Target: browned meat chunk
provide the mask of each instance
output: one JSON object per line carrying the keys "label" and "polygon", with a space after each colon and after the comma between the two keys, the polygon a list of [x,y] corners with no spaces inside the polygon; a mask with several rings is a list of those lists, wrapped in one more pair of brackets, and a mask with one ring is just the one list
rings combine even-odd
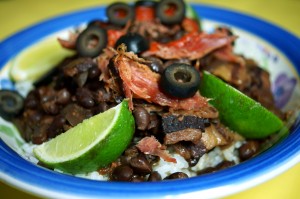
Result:
{"label": "browned meat chunk", "polygon": [[169,113],[162,116],[162,124],[163,132],[165,133],[169,133],[178,131],[183,130],[188,128],[195,129],[199,129],[202,131],[204,131],[206,127],[210,125],[210,122],[208,118],[206,118],[198,117],[194,115],[181,115],[170,113]]}
{"label": "browned meat chunk", "polygon": [[204,143],[200,142],[197,144],[195,144],[191,142],[180,142],[172,146],[174,147],[175,152],[182,156],[189,164],[191,166],[195,166],[198,162],[201,157],[207,152],[207,150],[203,144]]}
{"label": "browned meat chunk", "polygon": [[181,141],[190,141],[194,143],[195,144],[199,143],[200,140],[202,136],[202,131],[198,129],[194,129],[188,128],[183,130],[182,130],[166,134],[164,138],[164,144],[168,145],[177,143]]}

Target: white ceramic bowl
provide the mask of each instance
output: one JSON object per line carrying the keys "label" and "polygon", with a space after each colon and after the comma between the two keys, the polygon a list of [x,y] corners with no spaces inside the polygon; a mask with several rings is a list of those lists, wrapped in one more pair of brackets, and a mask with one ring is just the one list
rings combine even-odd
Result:
{"label": "white ceramic bowl", "polygon": [[[7,125],[9,129],[0,128],[0,178],[5,182],[28,192],[41,196],[53,198],[170,198],[201,198],[212,198],[221,197],[244,190],[267,180],[286,170],[300,161],[300,127],[299,118],[291,122],[291,134],[286,138],[268,150],[257,156],[236,166],[214,173],[177,181],[168,181],[148,183],[131,183],[96,181],[71,176],[51,171],[35,165],[26,160],[26,156],[19,146],[22,141],[18,135],[14,133],[10,126],[2,120],[1,124]],[[200,5],[192,5],[201,18],[204,30],[210,32],[218,25],[225,25],[231,27],[234,33],[239,35],[235,50],[242,53],[248,57],[254,58],[260,65],[271,73],[272,88],[274,93],[277,105],[284,110],[293,109],[299,104],[300,89],[299,76],[300,66],[299,39],[282,29],[259,19],[253,17],[219,8]],[[0,89],[15,89],[15,85],[8,79],[7,71],[12,60],[24,49],[46,38],[65,34],[67,29],[81,25],[93,19],[104,17],[104,7],[98,7],[60,16],[28,28],[4,40],[0,45],[0,66],[1,70]]]}

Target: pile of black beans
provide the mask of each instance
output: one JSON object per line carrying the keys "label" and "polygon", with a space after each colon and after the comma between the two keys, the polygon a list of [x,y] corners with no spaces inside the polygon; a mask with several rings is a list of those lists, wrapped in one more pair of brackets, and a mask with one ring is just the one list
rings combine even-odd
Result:
{"label": "pile of black beans", "polygon": [[36,88],[31,91],[24,100],[24,109],[21,115],[14,121],[27,142],[31,141],[35,144],[40,144],[66,131],[86,119],[96,114],[103,112],[117,104],[110,93],[104,88],[104,84],[98,80],[101,73],[96,64],[91,58],[69,58],[64,61],[45,77],[35,83]]}
{"label": "pile of black beans", "polygon": [[112,171],[110,175],[110,180],[115,181],[119,181],[140,182],[149,181],[149,182],[165,180],[176,179],[188,178],[188,175],[182,172],[177,172],[170,174],[163,179],[157,171],[153,171],[153,166],[159,161],[159,157],[146,154],[142,153],[134,146],[129,147],[119,159],[118,164]]}

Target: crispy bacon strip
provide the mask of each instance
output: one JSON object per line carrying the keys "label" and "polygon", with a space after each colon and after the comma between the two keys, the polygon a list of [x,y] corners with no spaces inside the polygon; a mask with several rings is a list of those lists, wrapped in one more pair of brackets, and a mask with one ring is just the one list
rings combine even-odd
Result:
{"label": "crispy bacon strip", "polygon": [[136,147],[142,152],[146,154],[149,154],[161,157],[163,159],[168,162],[170,162],[177,163],[176,159],[170,156],[163,146],[160,144],[154,136],[150,136],[152,137],[145,137],[137,143]]}
{"label": "crispy bacon strip", "polygon": [[166,59],[178,59],[187,58],[193,60],[201,58],[207,54],[215,50],[225,46],[231,43],[237,37],[233,36],[228,36],[223,33],[208,34],[204,32],[200,33],[193,31],[187,34],[181,38],[177,40],[164,44],[156,42],[152,42],[149,50],[143,53],[144,56],[149,56],[154,55]]}
{"label": "crispy bacon strip", "polygon": [[110,79],[110,77],[108,69],[108,65],[110,60],[116,53],[112,48],[105,48],[104,50],[103,48],[103,53],[100,54],[97,58],[98,67],[100,70],[101,71],[100,80],[102,80],[106,82]]}
{"label": "crispy bacon strip", "polygon": [[227,45],[219,49],[212,53],[218,59],[225,61],[236,63],[243,67],[245,66],[245,62],[244,58],[238,55],[234,54],[233,49],[232,50],[233,46],[231,45]]}
{"label": "crispy bacon strip", "polygon": [[[168,106],[174,109],[195,110],[199,110],[200,108],[208,106],[208,99],[201,96],[198,91],[193,97],[183,99],[173,98],[165,94],[160,90],[159,85],[160,75],[152,71],[148,66],[137,61],[138,57],[132,53],[123,52],[119,52],[119,54],[115,57],[114,62],[115,66],[118,70],[121,78],[123,82],[123,87],[126,97],[132,100],[132,97],[140,98],[145,100],[151,103],[155,103],[164,106]],[[131,103],[131,110],[133,107]]]}

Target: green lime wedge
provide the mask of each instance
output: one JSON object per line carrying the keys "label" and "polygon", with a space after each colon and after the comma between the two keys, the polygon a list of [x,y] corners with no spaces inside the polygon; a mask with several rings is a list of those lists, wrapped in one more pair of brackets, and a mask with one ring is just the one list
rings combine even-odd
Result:
{"label": "green lime wedge", "polygon": [[13,59],[10,71],[10,76],[13,81],[17,82],[26,81],[30,81],[34,82],[40,78],[48,72],[66,57],[70,56],[75,54],[75,51],[69,50],[62,47],[59,43],[56,37],[50,37],[29,47],[24,50]]}
{"label": "green lime wedge", "polygon": [[246,138],[263,138],[268,136],[279,131],[283,126],[283,121],[274,114],[268,110],[259,103],[252,99],[215,76],[205,71],[202,78],[200,88],[201,95],[211,99],[210,102],[213,106],[217,108],[219,112],[221,122],[228,126],[231,129],[237,132],[242,135]]}
{"label": "green lime wedge", "polygon": [[55,168],[68,173],[75,174],[94,171],[109,164],[118,158],[130,143],[134,133],[134,126],[135,124],[134,119],[128,107],[128,101],[125,100],[115,107],[108,110],[83,121],[83,122],[70,129],[64,133],[59,135],[53,139],[34,148],[34,154],[40,161],[51,168]]}

